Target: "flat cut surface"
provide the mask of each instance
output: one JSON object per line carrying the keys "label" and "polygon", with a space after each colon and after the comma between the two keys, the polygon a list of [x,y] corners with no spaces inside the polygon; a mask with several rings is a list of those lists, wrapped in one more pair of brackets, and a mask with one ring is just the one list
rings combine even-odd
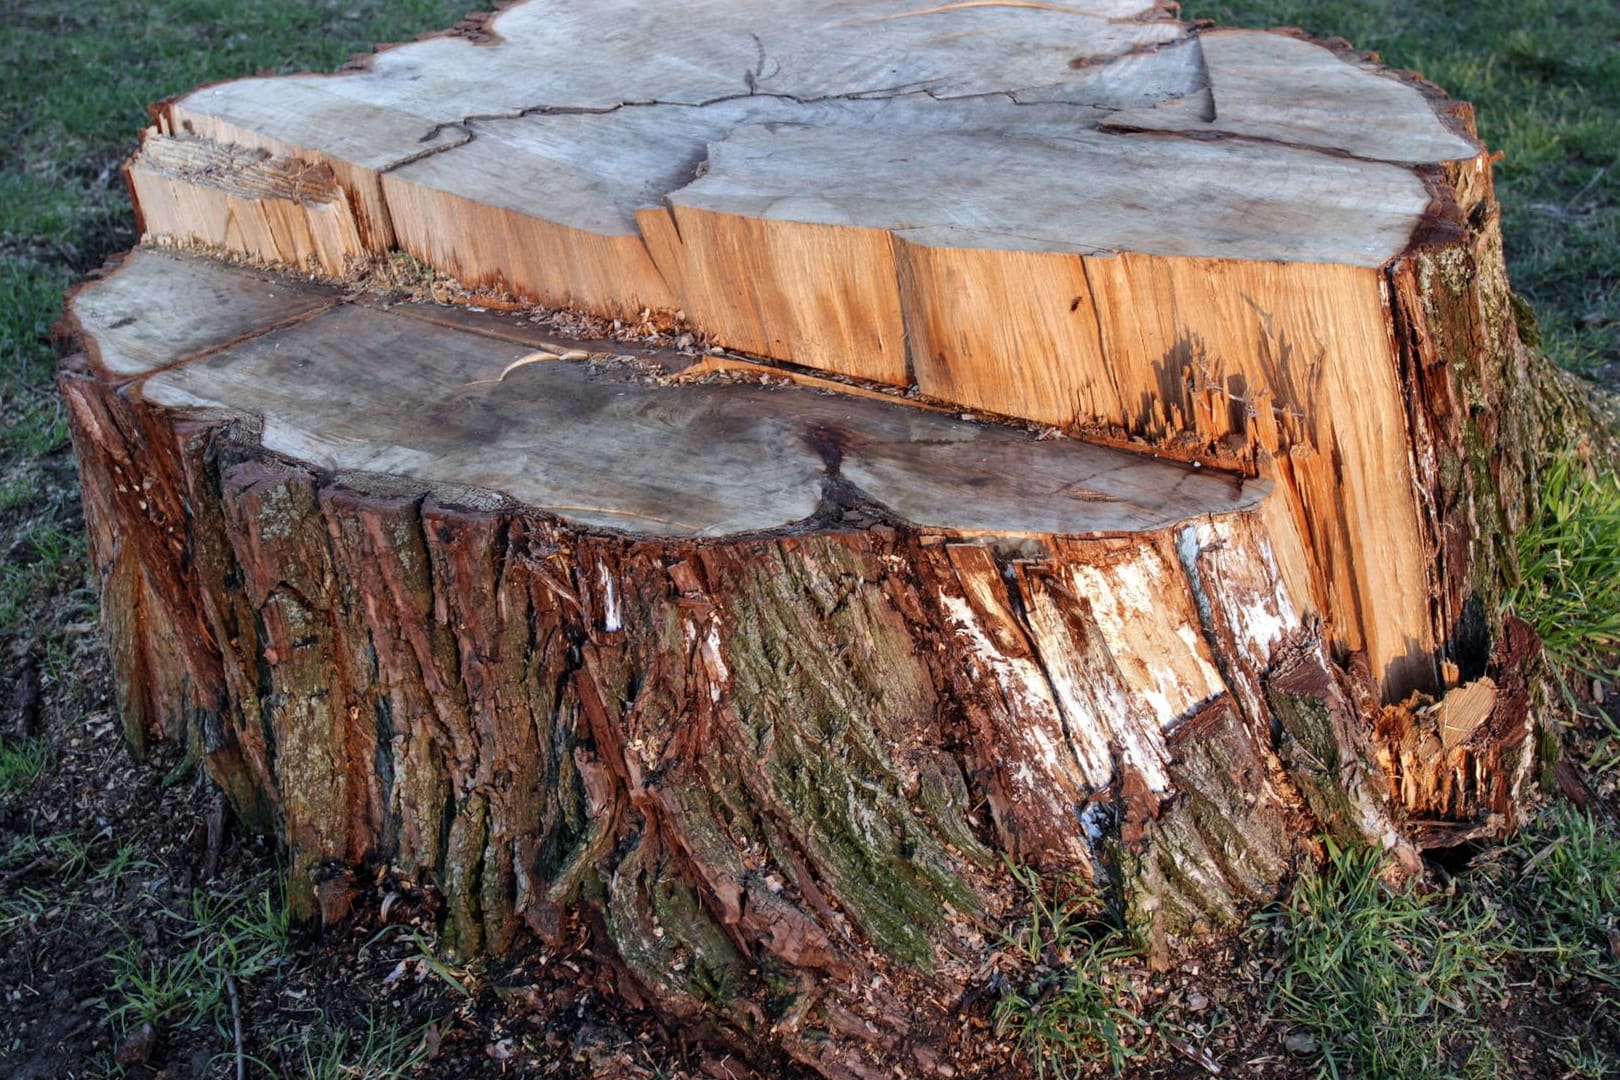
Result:
{"label": "flat cut surface", "polygon": [[[1382,264],[1399,252],[1424,211],[1428,195],[1408,165],[1473,157],[1480,148],[1448,127],[1419,89],[1374,66],[1286,34],[1228,31],[1195,34],[1156,5],[1130,0],[1085,5],[974,0],[930,6],[873,0],[791,4],[704,0],[672,8],[639,0],[611,0],[581,8],[555,0],[527,0],[494,17],[488,45],[447,36],[385,51],[358,73],[243,80],[198,90],[172,106],[173,123],[204,137],[318,156],[434,191],[594,234],[636,235],[635,211],[686,206],[800,222],[925,231],[922,241],[1001,250],[1127,250],[1170,255]],[[660,263],[670,293],[682,296],[681,269]],[[742,192],[764,192],[768,203],[736,201]],[[479,260],[449,258],[465,270]]]}
{"label": "flat cut surface", "polygon": [[1207,74],[1207,89],[1198,95],[1167,100],[1145,114],[1127,111],[1110,117],[1109,124],[1205,135],[1226,134],[1339,151],[1366,160],[1413,163],[1471,158],[1479,150],[1472,142],[1443,126],[1417,89],[1392,77],[1369,77],[1368,70],[1313,42],[1274,32],[1230,30],[1203,34],[1197,39]]}
{"label": "flat cut surface", "polygon": [[[766,96],[724,101],[701,107],[649,104],[600,113],[550,113],[476,126],[477,137],[452,153],[428,155],[389,172],[397,180],[601,234],[635,234],[635,211],[661,204],[791,222],[885,229],[922,244],[1003,250],[1083,252],[1122,250],[1156,254],[1380,265],[1400,249],[1430,198],[1421,180],[1407,169],[1295,147],[1107,133],[1077,122],[1074,107],[1056,104],[1017,105],[1002,97],[940,102],[922,94],[907,97],[807,102]],[[1321,47],[1294,42],[1332,59]]]}
{"label": "flat cut surface", "polygon": [[127,256],[119,272],[78,292],[71,303],[75,319],[95,332],[86,338],[94,360],[109,374],[121,376],[145,375],[184,357],[194,356],[275,324],[298,319],[335,302],[341,294],[264,272],[238,268],[225,269],[209,261],[138,251]]}
{"label": "flat cut surface", "polygon": [[714,147],[706,174],[670,197],[678,222],[687,208],[772,220],[883,228],[912,243],[941,247],[1090,254],[1123,251],[1162,255],[1380,266],[1401,248],[1430,197],[1420,179],[1404,169],[1288,147],[1112,135],[1084,129],[1049,140],[901,132],[853,133],[823,126],[748,125]]}
{"label": "flat cut surface", "polygon": [[405,476],[421,482],[488,489],[586,525],[653,535],[714,536],[784,527],[814,516],[835,477],[874,505],[919,526],[994,536],[1123,534],[1258,505],[1268,485],[1069,440],[1039,440],[1028,433],[873,400],[748,385],[669,384],[628,363],[543,361],[500,373],[528,351],[510,341],[504,320],[487,316],[488,332],[428,323],[396,311],[350,302],[297,321],[286,313],[317,311],[330,298],[299,283],[181,256],[143,252],[74,300],[73,313],[87,342],[130,331],[176,287],[207,296],[217,334],[188,337],[163,356],[147,338],[147,364],[163,369],[140,385],[146,399],[177,408],[224,409],[262,418],[265,447],[318,467]]}

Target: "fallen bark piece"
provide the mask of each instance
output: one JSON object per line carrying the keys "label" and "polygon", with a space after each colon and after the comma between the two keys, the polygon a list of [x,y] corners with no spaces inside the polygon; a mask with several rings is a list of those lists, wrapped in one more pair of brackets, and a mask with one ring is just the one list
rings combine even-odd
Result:
{"label": "fallen bark piece", "polygon": [[31,738],[39,733],[41,705],[40,677],[37,663],[31,657],[20,664],[11,688],[4,730],[11,735]]}

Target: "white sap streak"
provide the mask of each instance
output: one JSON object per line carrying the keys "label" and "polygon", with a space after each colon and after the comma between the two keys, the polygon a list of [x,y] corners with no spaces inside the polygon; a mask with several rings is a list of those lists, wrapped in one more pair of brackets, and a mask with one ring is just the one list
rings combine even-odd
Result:
{"label": "white sap streak", "polygon": [[616,585],[605,564],[598,564],[598,570],[604,593],[603,629],[611,634],[622,629],[622,619],[616,592]]}
{"label": "white sap streak", "polygon": [[[1062,705],[1075,757],[1088,786],[1099,789],[1110,781],[1113,770],[1110,736],[1117,733],[1121,738],[1122,752],[1150,777],[1149,783],[1156,791],[1164,779],[1158,765],[1159,756],[1138,743],[1136,725],[1130,724],[1128,704],[1117,686],[1099,688],[1080,683],[1065,666],[1054,666],[1051,671],[1051,684]],[[1100,688],[1107,700],[1099,704],[1095,697]]]}
{"label": "white sap streak", "polygon": [[526,860],[518,842],[514,841],[511,845],[511,865],[514,877],[514,890],[517,910],[525,910],[531,901],[532,893],[531,881],[526,868]]}
{"label": "white sap streak", "polygon": [[722,696],[723,688],[729,681],[729,670],[722,655],[718,620],[711,620],[702,647],[702,654],[710,675],[710,692],[712,701],[718,703]]}
{"label": "white sap streak", "polygon": [[1127,695],[1151,707],[1162,731],[1172,726],[1196,704],[1225,688],[1187,599],[1180,578],[1155,550],[1147,549],[1129,558],[1114,561],[1105,567],[1076,566],[1071,573],[1076,595],[1087,597],[1096,624],[1127,683]]}
{"label": "white sap streak", "polygon": [[[1209,552],[1206,564],[1218,581],[1204,583],[1206,588],[1215,586],[1222,616],[1252,663],[1263,666],[1269,663],[1272,650],[1287,632],[1300,624],[1300,618],[1284,587],[1269,541],[1261,535],[1245,541],[1224,524],[1206,523],[1198,528],[1194,557]],[[1232,561],[1223,556],[1228,551],[1243,551],[1243,557]]]}
{"label": "white sap streak", "polygon": [[[1070,755],[1053,740],[1052,732],[1061,730],[1061,714],[1058,706],[1048,692],[1045,678],[1038,666],[1031,661],[1007,657],[996,648],[981,628],[970,604],[965,599],[940,592],[940,598],[955,628],[969,639],[969,647],[976,660],[993,675],[998,686],[1016,714],[1037,719],[1023,728],[1024,734],[1033,744],[1040,761],[1051,776],[1070,772],[1064,763]],[[1026,763],[1017,775],[1018,781],[1034,785]]]}
{"label": "white sap streak", "polygon": [[1064,680],[1062,696],[1065,710],[1070,719],[1070,734],[1078,745],[1083,739],[1089,752],[1083,756],[1088,782],[1098,788],[1112,779],[1111,743],[1118,745],[1121,758],[1138,769],[1150,790],[1160,793],[1168,788],[1167,755],[1160,728],[1144,715],[1143,708],[1117,707],[1123,696],[1116,687],[1105,688],[1109,704],[1100,708],[1097,699],[1083,691],[1098,689]]}
{"label": "white sap streak", "polygon": [[1035,591],[1025,599],[1029,626],[1037,648],[1046,660],[1045,673],[1064,717],[1072,749],[1088,784],[1095,789],[1109,783],[1113,773],[1113,748],[1117,745],[1123,758],[1140,770],[1151,790],[1162,791],[1169,785],[1162,728],[1152,705],[1112,674],[1118,667],[1107,654],[1103,640],[1076,641],[1069,630],[1069,620],[1049,592]]}

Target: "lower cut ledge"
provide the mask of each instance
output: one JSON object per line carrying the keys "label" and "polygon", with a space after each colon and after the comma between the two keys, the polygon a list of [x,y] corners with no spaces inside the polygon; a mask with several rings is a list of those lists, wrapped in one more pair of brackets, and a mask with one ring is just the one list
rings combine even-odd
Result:
{"label": "lower cut ledge", "polygon": [[852,396],[672,378],[687,361],[667,353],[541,338],[517,320],[375,304],[273,275],[145,250],[75,296],[69,316],[83,350],[63,371],[109,637],[131,739],[184,741],[248,821],[274,831],[289,853],[289,898],[299,916],[343,917],[359,871],[386,866],[440,891],[447,939],[460,953],[501,952],[581,914],[631,993],[678,1017],[712,1016],[743,1048],[785,1054],[827,1076],[934,1075],[951,1059],[950,1038],[1013,896],[1008,862],[1092,879],[1162,953],[1270,896],[1317,833],[1373,840],[1412,860],[1408,809],[1451,838],[1510,814],[1531,760],[1528,701],[1512,690],[1513,656],[1435,710],[1380,709],[1374,686],[1331,662],[1322,627],[1287,569],[1299,542],[1266,483]]}

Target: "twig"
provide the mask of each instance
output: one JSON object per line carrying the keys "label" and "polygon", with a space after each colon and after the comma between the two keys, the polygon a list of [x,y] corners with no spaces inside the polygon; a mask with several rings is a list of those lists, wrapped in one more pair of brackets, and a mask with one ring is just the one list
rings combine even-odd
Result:
{"label": "twig", "polygon": [[14,880],[25,876],[34,870],[48,863],[47,855],[41,853],[28,863],[21,867],[0,875],[0,886],[8,885]]}
{"label": "twig", "polygon": [[1215,1076],[1222,1076],[1222,1068],[1206,1050],[1194,1046],[1184,1041],[1172,1038],[1166,1040],[1170,1046],[1201,1067],[1209,1074]]}
{"label": "twig", "polygon": [[1597,169],[1587,183],[1568,199],[1564,202],[1564,210],[1568,212],[1572,211],[1576,202],[1588,193],[1601,181],[1608,171],[1608,165]]}
{"label": "twig", "polygon": [[206,847],[201,869],[201,876],[204,881],[210,881],[216,876],[222,847],[225,825],[225,800],[222,792],[216,788],[206,821]]}
{"label": "twig", "polygon": [[242,1031],[239,1000],[234,978],[230,972],[225,973],[225,985],[230,1003],[232,1016],[236,1071],[236,1080],[245,1080],[245,1055]]}

